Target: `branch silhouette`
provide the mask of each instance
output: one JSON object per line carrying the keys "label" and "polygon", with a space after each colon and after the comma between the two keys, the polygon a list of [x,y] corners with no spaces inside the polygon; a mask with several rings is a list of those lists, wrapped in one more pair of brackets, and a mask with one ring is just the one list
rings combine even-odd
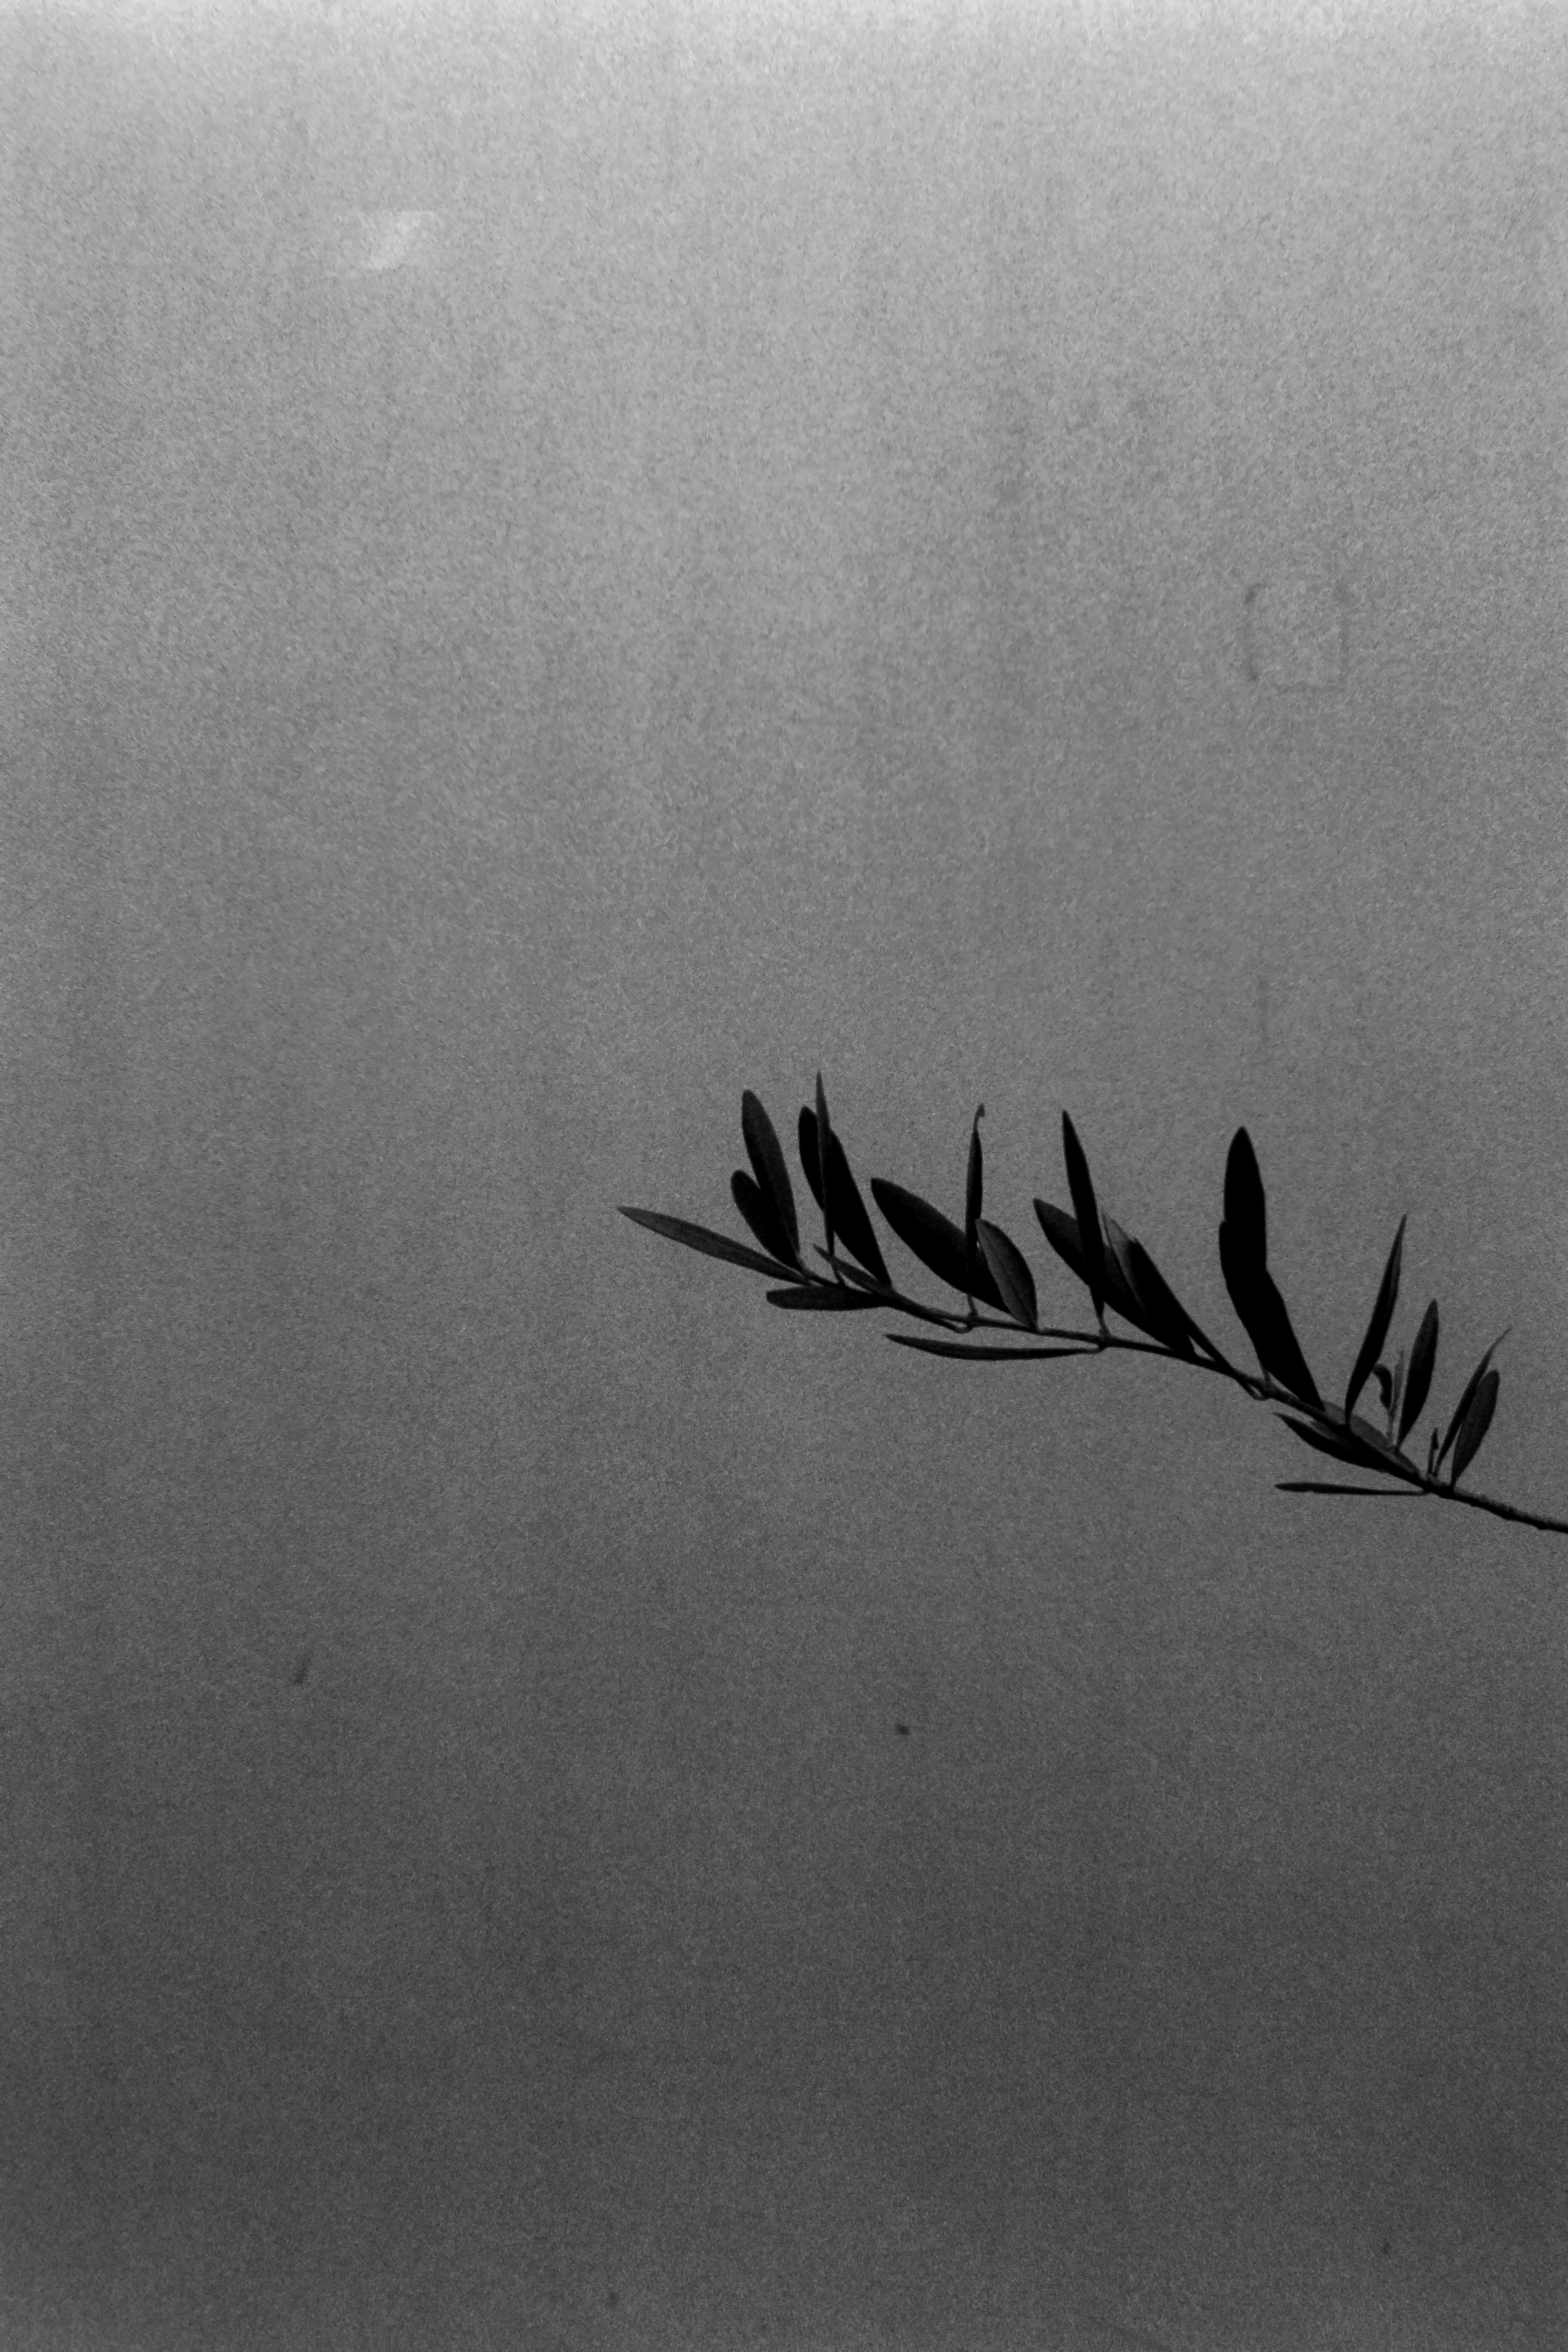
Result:
{"label": "branch silhouette", "polygon": [[[1381,1360],[1398,1297],[1406,1221],[1402,1217],[1342,1402],[1326,1402],[1316,1385],[1267,1264],[1267,1201],[1256,1154],[1246,1127],[1237,1129],[1227,1157],[1218,1245],[1225,1286],[1260,1366],[1256,1375],[1232,1365],[1175,1297],[1143,1246],[1100,1207],[1079,1137],[1064,1111],[1061,1129],[1071,1213],[1037,1198],[1033,1206],[1047,1244],[1089,1293],[1096,1327],[1087,1330],[1041,1325],[1033,1270],[1003,1228],[984,1216],[983,1105],[972,1124],[962,1226],[914,1193],[884,1179],[871,1179],[872,1198],[892,1233],[925,1268],[965,1301],[962,1312],[915,1299],[894,1285],[841,1140],[831,1124],[820,1072],[814,1107],[802,1108],[797,1127],[800,1164],[824,1221],[823,1274],[804,1255],[792,1181],[780,1139],[758,1096],[742,1094],[742,1134],[752,1168],[732,1174],[731,1197],[760,1250],[684,1219],[623,1205],[619,1213],[659,1235],[773,1279],[767,1300],[784,1309],[831,1313],[886,1308],[952,1333],[1003,1332],[1005,1341],[885,1333],[894,1343],[943,1358],[990,1362],[1099,1356],[1116,1350],[1152,1354],[1233,1382],[1253,1400],[1285,1408],[1276,1417],[1305,1444],[1339,1463],[1395,1482],[1376,1486],[1313,1480],[1276,1481],[1279,1492],[1402,1498],[1425,1494],[1546,1531],[1568,1533],[1568,1524],[1458,1486],[1492,1423],[1500,1380],[1490,1360],[1507,1330],[1485,1350],[1443,1432],[1434,1425],[1424,1469],[1404,1449],[1431,1389],[1440,1321],[1436,1299],[1427,1305],[1412,1345],[1390,1366]],[[1383,1432],[1353,1410],[1370,1378],[1378,1384],[1386,1424]],[[1144,1337],[1125,1338],[1108,1328],[1107,1309]]]}

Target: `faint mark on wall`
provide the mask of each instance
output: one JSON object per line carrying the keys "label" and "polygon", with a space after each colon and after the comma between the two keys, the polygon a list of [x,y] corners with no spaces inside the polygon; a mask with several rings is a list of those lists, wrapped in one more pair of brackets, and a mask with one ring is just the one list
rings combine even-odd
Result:
{"label": "faint mark on wall", "polygon": [[1332,692],[1342,688],[1349,678],[1351,595],[1342,579],[1310,571],[1297,572],[1282,570],[1269,578],[1249,583],[1243,596],[1242,648],[1243,671],[1248,684],[1285,692]]}
{"label": "faint mark on wall", "polygon": [[441,215],[434,210],[348,210],[335,215],[333,245],[337,265],[345,274],[377,273],[402,268],[428,271],[435,268],[438,255]]}

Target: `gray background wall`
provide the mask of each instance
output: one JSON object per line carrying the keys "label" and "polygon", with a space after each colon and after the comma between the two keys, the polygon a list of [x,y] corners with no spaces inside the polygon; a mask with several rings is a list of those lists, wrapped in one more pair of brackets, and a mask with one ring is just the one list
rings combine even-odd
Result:
{"label": "gray background wall", "polygon": [[1058,1114],[1072,1109],[1107,1198],[1216,1335],[1235,1334],[1214,1251],[1226,1144],[1247,1122],[1269,1185],[1273,1263],[1322,1382],[1343,1381],[1400,1213],[1411,1212],[1401,1333],[1440,1295],[1439,1412],[1503,1324],[1501,1409],[1472,1483],[1564,1516],[1564,57],[1559,12],[1353,12],[446,10],[399,18],[331,12],[14,12],[5,19],[0,657],[5,1642],[0,1643],[0,2334],[22,2347],[1493,2347],[1561,2342],[1565,2276],[1564,1541],[1462,1511],[1279,1496],[1316,1460],[1223,1385],[1131,1363],[969,1370],[766,1307],[753,1280],[633,1230],[619,1201],[726,1224],[744,1085],[789,1128],[819,1066],[855,1162],[959,1207],[968,1119],[984,1099],[992,1210],[1030,1250],[1054,1316],[1078,1313],[1027,1204],[1064,1197]]}

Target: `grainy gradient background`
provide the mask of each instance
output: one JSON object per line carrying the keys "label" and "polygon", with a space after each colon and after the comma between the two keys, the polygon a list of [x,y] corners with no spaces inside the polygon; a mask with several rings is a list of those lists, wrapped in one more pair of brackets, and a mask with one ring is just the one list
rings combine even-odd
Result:
{"label": "grainy gradient background", "polygon": [[970,1371],[765,1307],[760,1285],[618,1220],[628,1200],[726,1224],[744,1084],[789,1127],[818,1066],[855,1161],[959,1207],[968,1119],[984,1100],[991,1207],[1033,1253],[1052,1310],[1074,1306],[1027,1204],[1063,1196],[1058,1113],[1071,1108],[1107,1197],[1217,1334],[1235,1331],[1214,1252],[1226,1143],[1245,1120],[1262,1157],[1278,1274],[1322,1381],[1343,1381],[1399,1214],[1411,1211],[1401,1332],[1440,1294],[1439,1412],[1504,1323],[1501,1407],[1474,1483],[1568,1512],[1568,847],[1563,735],[1567,35],[1561,9],[1292,11],[499,8],[374,15],[17,10],[4,18],[0,1275],[0,2339],[24,2352],[605,2347],[1250,2352],[1557,2346],[1568,2326],[1568,1751],[1563,1729],[1568,1543],[1457,1510],[1280,1496],[1317,1459],[1222,1385],[1131,1363]]}

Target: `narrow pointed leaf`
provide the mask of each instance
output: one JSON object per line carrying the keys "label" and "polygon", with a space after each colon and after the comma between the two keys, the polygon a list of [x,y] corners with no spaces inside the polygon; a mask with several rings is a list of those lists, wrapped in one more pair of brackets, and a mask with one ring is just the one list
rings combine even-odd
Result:
{"label": "narrow pointed leaf", "polygon": [[1389,1437],[1392,1444],[1394,1426],[1402,1404],[1407,1372],[1407,1353],[1402,1349],[1397,1359],[1393,1377],[1389,1409]]}
{"label": "narrow pointed leaf", "polygon": [[1130,1266],[1129,1238],[1116,1222],[1102,1211],[1101,1217],[1104,1269],[1107,1304],[1148,1336],[1153,1336],[1145,1308],[1139,1297]]}
{"label": "narrow pointed leaf", "polygon": [[1152,1339],[1187,1360],[1194,1355],[1189,1320],[1141,1244],[1129,1236],[1115,1220],[1105,1214],[1102,1220],[1110,1252],[1107,1266],[1108,1302],[1117,1306],[1115,1276],[1127,1295],[1128,1305],[1118,1307],[1126,1316],[1130,1305],[1132,1320]]}
{"label": "narrow pointed leaf", "polygon": [[1246,1128],[1237,1129],[1229,1150],[1224,1185],[1224,1221],[1231,1227],[1238,1255],[1263,1266],[1267,1261],[1267,1229],[1266,1199],[1255,1150]]}
{"label": "narrow pointed leaf", "polygon": [[890,1276],[838,1135],[829,1129],[825,1157],[828,1208],[832,1223],[844,1245],[882,1286],[891,1287]]}
{"label": "narrow pointed leaf", "polygon": [[1219,1237],[1221,1265],[1229,1295],[1265,1371],[1306,1402],[1320,1406],[1322,1402],[1294,1333],[1282,1297],[1267,1269],[1239,1254],[1228,1222],[1221,1224]]}
{"label": "narrow pointed leaf", "polygon": [[1102,1266],[1104,1285],[1104,1307],[1114,1311],[1135,1328],[1150,1333],[1150,1328],[1141,1302],[1130,1286],[1107,1236],[1102,1234]]}
{"label": "narrow pointed leaf", "polygon": [[1222,1271],[1233,1305],[1254,1346],[1264,1371],[1306,1402],[1321,1406],[1321,1398],[1293,1330],[1282,1297],[1267,1270],[1267,1231],[1265,1194],[1251,1140],[1245,1127],[1236,1131],[1227,1157],[1224,1195],[1225,1216],[1218,1233]]}
{"label": "narrow pointed leaf", "polygon": [[1111,1286],[1110,1278],[1113,1272],[1132,1309],[1136,1326],[1156,1339],[1161,1338],[1149,1307],[1139,1288],[1133,1265],[1131,1239],[1113,1218],[1102,1212],[1101,1223],[1107,1249],[1108,1295]]}
{"label": "narrow pointed leaf", "polygon": [[1439,1470],[1457,1439],[1493,1355],[1511,1327],[1506,1327],[1504,1332],[1489,1348],[1473,1372],[1457,1406],[1437,1454],[1434,1472]]}
{"label": "narrow pointed leaf", "polygon": [[1281,1412],[1278,1416],[1310,1445],[1364,1468],[1373,1468],[1419,1489],[1420,1482],[1418,1474],[1388,1439],[1361,1415],[1352,1416],[1348,1424],[1343,1422],[1339,1406],[1323,1406],[1322,1419],[1310,1423]]}
{"label": "narrow pointed leaf", "polygon": [[[1397,1466],[1402,1474],[1408,1474],[1409,1465],[1400,1455],[1394,1441],[1386,1433],[1358,1413],[1349,1417],[1347,1424],[1351,1441],[1361,1443],[1376,1454]],[[1332,1419],[1342,1419],[1337,1407],[1326,1406],[1322,1410]]]}
{"label": "narrow pointed leaf", "polygon": [[799,1232],[794,1192],[782,1146],[767,1111],[755,1093],[748,1089],[742,1094],[742,1133],[758,1186],[770,1202],[781,1229],[790,1244],[790,1256],[799,1258]]}
{"label": "narrow pointed leaf", "polygon": [[791,1276],[798,1270],[761,1255],[717,1233],[682,1219],[623,1205],[619,1212],[633,1222],[691,1249],[775,1277]]}
{"label": "narrow pointed leaf", "polygon": [[917,1259],[949,1286],[962,1293],[965,1289],[963,1237],[960,1229],[928,1202],[886,1179],[871,1179],[873,1199],[893,1232]]}
{"label": "narrow pointed leaf", "polygon": [[[955,1224],[921,1197],[885,1179],[871,1179],[871,1188],[876,1202],[891,1229],[921,1264],[959,1294],[971,1295],[966,1277],[964,1234]],[[1005,1312],[1004,1302],[987,1266],[980,1265],[975,1268],[972,1297]]]}
{"label": "narrow pointed leaf", "polygon": [[769,1291],[766,1295],[770,1304],[784,1308],[837,1312],[874,1308],[883,1303],[874,1296],[845,1286],[823,1283]]}
{"label": "narrow pointed leaf", "polygon": [[1079,1281],[1088,1286],[1089,1277],[1080,1244],[1076,1219],[1059,1208],[1037,1197],[1034,1205],[1038,1221],[1052,1248]]}
{"label": "narrow pointed leaf", "polygon": [[1138,1297],[1149,1313],[1151,1332],[1163,1343],[1188,1356],[1194,1351],[1190,1343],[1195,1340],[1222,1369],[1230,1370],[1228,1364],[1169,1287],[1143,1245],[1134,1238],[1129,1243],[1129,1258]]}
{"label": "narrow pointed leaf", "polygon": [[814,1198],[820,1211],[824,1204],[820,1170],[820,1157],[816,1114],[809,1107],[804,1107],[799,1116],[798,1129],[798,1147],[802,1166]]}
{"label": "narrow pointed leaf", "polygon": [[1391,1323],[1398,1293],[1406,1217],[1402,1217],[1385,1267],[1371,1319],[1355,1360],[1342,1406],[1348,1417],[1380,1355]]}
{"label": "narrow pointed leaf", "polygon": [[825,1240],[827,1250],[831,1255],[835,1237],[833,1190],[829,1179],[828,1140],[831,1131],[822,1076],[818,1070],[816,1085],[816,1134],[818,1151],[819,1196],[825,1221]]}
{"label": "narrow pointed leaf", "polygon": [[1278,1491],[1330,1495],[1349,1495],[1366,1497],[1405,1499],[1412,1498],[1415,1490],[1404,1486],[1383,1488],[1351,1486],[1314,1481],[1278,1481],[1276,1486]]}
{"label": "narrow pointed leaf", "polygon": [[1037,1323],[1037,1300],[1032,1272],[1022,1254],[1002,1229],[985,1219],[977,1219],[977,1234],[985,1265],[1003,1298],[1005,1311],[1026,1328],[1034,1329]]}
{"label": "narrow pointed leaf", "polygon": [[1454,1487],[1479,1451],[1489,1429],[1495,1411],[1500,1383],[1500,1372],[1494,1368],[1487,1372],[1475,1390],[1455,1444],[1450,1485]]}
{"label": "narrow pointed leaf", "polygon": [[1398,1414],[1398,1439],[1402,1446],[1426,1401],[1432,1381],[1439,1328],[1438,1305],[1433,1299],[1426,1307],[1411,1351],[1403,1402]]}
{"label": "narrow pointed leaf", "polygon": [[978,1125],[984,1113],[982,1104],[974,1115],[968,1157],[965,1194],[965,1222],[964,1230],[966,1288],[972,1295],[977,1265],[981,1263],[977,1230],[983,1202],[983,1151]]}
{"label": "narrow pointed leaf", "polygon": [[1353,1435],[1337,1438],[1316,1425],[1281,1412],[1275,1416],[1309,1445],[1337,1459],[1363,1467],[1384,1467],[1375,1448],[1358,1441]]}
{"label": "narrow pointed leaf", "polygon": [[1079,1245],[1084,1260],[1084,1269],[1096,1315],[1102,1319],[1106,1293],[1105,1252],[1096,1198],[1086,1158],[1070,1117],[1063,1111],[1063,1145],[1070,1193],[1079,1231]]}
{"label": "narrow pointed leaf", "polygon": [[[841,1256],[828,1257],[836,1276],[839,1276],[864,1290],[879,1292],[885,1299],[898,1296],[891,1283],[884,1283]],[[827,1254],[817,1244],[817,1254],[827,1258]]]}
{"label": "narrow pointed leaf", "polygon": [[1120,1267],[1113,1251],[1107,1250],[1102,1237],[1101,1259],[1103,1287],[1099,1300],[1091,1288],[1077,1218],[1037,1198],[1034,1203],[1039,1223],[1053,1248],[1079,1280],[1089,1288],[1099,1316],[1106,1304],[1137,1328],[1149,1330],[1142,1310]]}
{"label": "narrow pointed leaf", "polygon": [[925,1339],[901,1333],[886,1333],[886,1337],[894,1343],[908,1348],[945,1357],[989,1360],[1033,1360],[1067,1356],[1100,1355],[1098,1347],[1036,1348],[938,1341]]}
{"label": "narrow pointed leaf", "polygon": [[763,1248],[786,1265],[794,1263],[796,1252],[777,1215],[772,1200],[744,1171],[735,1171],[730,1182],[736,1207]]}

